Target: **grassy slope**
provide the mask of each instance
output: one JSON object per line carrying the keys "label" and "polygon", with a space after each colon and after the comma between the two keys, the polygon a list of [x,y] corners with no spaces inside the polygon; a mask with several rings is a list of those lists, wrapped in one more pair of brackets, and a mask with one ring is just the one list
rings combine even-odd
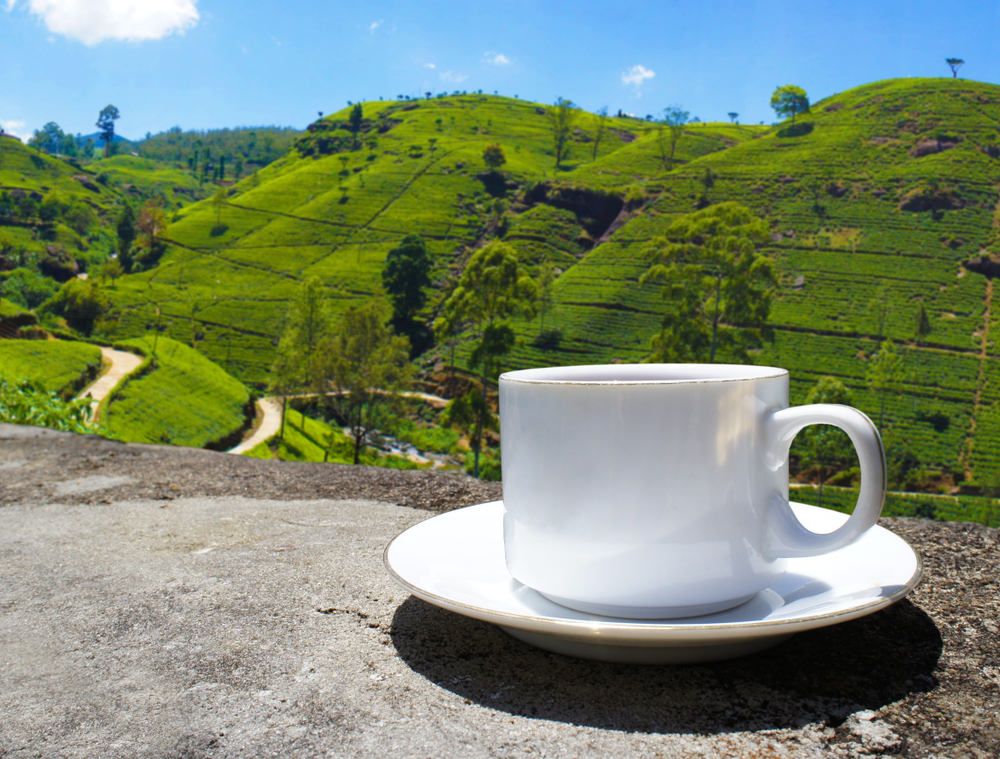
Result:
{"label": "grassy slope", "polygon": [[[908,372],[905,391],[889,399],[885,423],[930,466],[969,472],[982,482],[1000,474],[1000,368],[993,349],[995,324],[984,325],[988,288],[983,277],[963,271],[959,263],[995,246],[996,160],[981,150],[1000,142],[1000,87],[947,79],[877,82],[817,103],[806,130],[699,124],[688,129],[678,149],[679,168],[665,173],[647,123],[612,119],[612,127],[638,138],[629,142],[612,133],[592,162],[589,143],[579,140],[563,170],[555,171],[545,117],[533,103],[474,95],[405,104],[365,103],[365,116],[399,119],[370,156],[367,149],[347,153],[346,178],[338,156],[302,157],[294,152],[237,186],[220,218],[207,202],[193,206],[168,231],[171,249],[158,270],[126,278],[115,297],[123,334],[142,333],[160,303],[174,335],[190,335],[192,318],[205,333],[204,351],[217,360],[228,356],[246,381],[264,382],[288,302],[302,278],[315,273],[328,283],[339,307],[380,292],[380,267],[389,248],[405,234],[421,233],[435,255],[439,283],[479,241],[490,220],[489,199],[480,180],[482,147],[497,141],[507,154],[506,174],[518,183],[546,180],[605,190],[643,184],[652,199],[606,242],[589,251],[579,241],[584,219],[539,206],[513,219],[508,236],[529,262],[553,261],[562,269],[547,326],[563,329],[560,350],[537,350],[525,339],[510,358],[510,366],[642,359],[659,322],[660,300],[656,287],[638,287],[647,244],[676,214],[691,212],[706,166],[719,175],[710,199],[744,202],[770,221],[776,236],[770,248],[783,280],[773,313],[778,338],[757,360],[791,369],[793,402],[800,402],[819,375],[836,374],[852,388],[857,405],[878,416],[878,402],[863,381],[876,334],[867,307],[882,285],[893,308],[886,333],[900,344]],[[963,208],[939,213],[900,211],[901,197],[934,181],[963,198]],[[908,152],[916,143],[941,133],[958,139],[957,148],[918,158]],[[923,347],[912,345],[913,319],[919,302],[928,309],[934,330]],[[825,192],[816,208],[808,184],[837,185],[840,198]],[[592,133],[595,118],[583,113],[577,126]],[[538,323],[519,326],[529,339]],[[326,120],[343,121],[346,110]]]}
{"label": "grassy slope", "polygon": [[[349,159],[345,170],[338,155],[300,157],[296,151],[237,185],[221,215],[207,201],[188,208],[166,234],[173,243],[158,270],[126,278],[115,296],[123,335],[143,331],[158,303],[173,323],[173,334],[182,335],[192,314],[206,332],[205,353],[218,360],[228,355],[246,381],[265,382],[289,300],[302,279],[315,273],[330,285],[338,308],[380,292],[380,271],[387,251],[408,233],[422,234],[435,257],[439,282],[479,240],[491,216],[482,180],[482,148],[497,141],[507,154],[506,174],[518,182],[573,178],[591,155],[592,145],[579,140],[564,170],[554,170],[547,119],[537,105],[507,98],[470,95],[407,104],[365,103],[366,120],[382,115],[400,122],[379,137],[379,147],[340,154]],[[647,137],[627,145],[619,135],[639,136],[649,128],[643,121],[611,119],[614,129],[601,144],[598,162],[623,148],[622,174],[591,173],[594,185],[628,185],[649,168],[655,148]],[[682,141],[677,157],[687,160],[736,142],[731,128],[704,126]],[[596,117],[582,113],[577,125],[583,133],[594,131]],[[324,121],[345,120],[346,110]]]}
{"label": "grassy slope", "polygon": [[206,183],[201,187],[190,172],[178,169],[168,164],[145,158],[128,155],[120,155],[95,161],[88,165],[88,169],[99,174],[106,174],[111,181],[130,196],[136,199],[156,195],[165,198],[169,208],[187,204],[193,199],[201,199],[211,195],[215,188],[214,184]]}
{"label": "grassy slope", "polygon": [[[322,421],[306,416],[289,406],[286,416],[283,437],[276,436],[269,441],[260,444],[245,455],[257,458],[276,458],[287,461],[323,462],[353,464],[353,443],[341,430]],[[369,451],[362,454],[362,464],[401,469],[418,469],[418,465],[401,456],[381,456],[376,453]]]}
{"label": "grassy slope", "polygon": [[[34,193],[44,198],[54,193],[64,202],[81,202],[90,206],[102,223],[108,224],[114,216],[113,209],[120,196],[114,189],[94,183],[95,176],[70,164],[28,148],[18,140],[0,137],[0,191],[19,190],[29,194]],[[79,234],[65,225],[57,222],[52,234],[41,240],[31,227],[0,219],[0,236],[19,248],[42,252],[48,244],[62,244],[70,250],[80,250],[89,244]],[[96,190],[86,189],[80,181],[73,180],[75,176],[88,178]]]}
{"label": "grassy slope", "polygon": [[[645,267],[641,254],[649,239],[674,214],[692,211],[698,176],[707,165],[720,175],[711,200],[739,200],[769,219],[781,235],[768,251],[777,262],[784,283],[773,313],[778,339],[757,360],[791,369],[793,402],[801,402],[812,383],[825,373],[839,376],[852,388],[856,404],[878,417],[879,402],[865,384],[866,359],[875,348],[876,327],[867,307],[884,286],[892,311],[885,333],[900,344],[908,374],[904,391],[888,399],[885,424],[895,427],[895,442],[906,441],[927,465],[971,472],[982,482],[995,477],[1000,469],[1000,370],[994,351],[994,323],[983,329],[989,289],[985,278],[962,270],[960,263],[995,247],[996,161],[981,150],[998,142],[1000,87],[935,79],[875,83],[831,98],[814,107],[812,132],[793,137],[781,128],[680,168],[663,179],[664,193],[640,215],[558,280],[558,307],[549,319],[573,338],[567,347],[577,353],[553,356],[523,348],[513,361],[527,365],[548,360],[599,361],[640,358],[657,323],[658,297],[653,288],[639,288],[636,281]],[[900,211],[899,201],[908,191],[937,182],[958,192],[966,207],[937,214]],[[920,158],[909,155],[912,146],[941,132],[961,138],[956,148]],[[914,316],[920,302],[926,307],[935,328],[924,347],[912,344]],[[836,183],[848,191],[839,199],[825,192],[817,210],[808,182]],[[792,284],[802,275],[806,286],[797,291]],[[621,311],[597,306],[597,302],[617,305]]]}
{"label": "grassy slope", "polygon": [[71,392],[79,389],[85,377],[95,376],[101,365],[101,352],[99,348],[89,344],[63,341],[25,340],[0,340],[0,379],[15,383],[29,381],[51,392]]}
{"label": "grassy slope", "polygon": [[[177,341],[161,337],[157,343],[154,368],[142,377],[129,381],[122,391],[116,394],[108,407],[106,425],[110,436],[123,441],[161,443],[201,447],[225,439],[243,427],[245,422],[244,409],[250,399],[249,391],[238,381],[196,351]],[[154,349],[152,336],[126,341],[124,345],[136,348],[148,355]]]}

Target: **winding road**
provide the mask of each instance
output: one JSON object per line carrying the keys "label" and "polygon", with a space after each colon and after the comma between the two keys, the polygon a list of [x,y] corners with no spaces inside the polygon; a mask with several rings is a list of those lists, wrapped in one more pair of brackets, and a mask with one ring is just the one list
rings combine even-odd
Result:
{"label": "winding road", "polygon": [[[249,438],[227,452],[231,454],[241,455],[245,453],[275,435],[280,430],[282,418],[282,404],[279,398],[269,397],[258,400],[258,406],[262,413],[262,421]],[[436,409],[443,409],[448,403],[447,399],[427,393],[414,391],[400,393],[405,397],[420,399],[428,403]],[[289,399],[296,398],[315,398],[318,394],[305,394],[303,395],[289,396]]]}
{"label": "winding road", "polygon": [[279,399],[269,397],[258,400],[257,404],[262,413],[262,419],[260,425],[254,430],[252,435],[241,443],[227,452],[231,454],[240,455],[247,452],[276,434],[281,427],[282,415],[282,406]]}
{"label": "winding road", "polygon": [[106,347],[101,347],[103,359],[111,364],[107,372],[101,375],[78,395],[78,399],[90,398],[91,416],[96,419],[100,403],[125,377],[138,368],[144,359],[139,355]]}

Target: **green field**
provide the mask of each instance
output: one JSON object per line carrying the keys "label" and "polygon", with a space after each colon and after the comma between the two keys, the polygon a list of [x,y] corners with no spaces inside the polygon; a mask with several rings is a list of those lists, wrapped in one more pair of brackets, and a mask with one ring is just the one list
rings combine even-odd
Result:
{"label": "green field", "polygon": [[103,416],[109,437],[129,442],[164,443],[197,447],[227,448],[238,443],[240,434],[248,422],[247,411],[252,414],[251,395],[245,386],[196,351],[177,341],[161,337],[155,344],[152,336],[122,342],[119,347],[134,350],[152,359],[145,371],[140,369],[110,396]]}
{"label": "green field", "polygon": [[98,347],[84,343],[49,340],[0,340],[0,379],[15,384],[27,381],[49,392],[70,396],[82,389],[89,381],[96,377],[101,368],[102,354]]}
{"label": "green field", "polygon": [[163,199],[167,208],[175,208],[206,197],[216,191],[212,183],[199,183],[190,172],[176,168],[168,164],[146,158],[127,155],[117,155],[90,163],[86,168],[99,175],[104,175],[112,185],[133,203],[141,203],[144,198],[159,197]]}

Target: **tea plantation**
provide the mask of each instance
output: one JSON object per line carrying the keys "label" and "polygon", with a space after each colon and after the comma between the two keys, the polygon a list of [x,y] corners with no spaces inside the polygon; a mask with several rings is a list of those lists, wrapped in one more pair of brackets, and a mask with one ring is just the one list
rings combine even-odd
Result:
{"label": "tea plantation", "polygon": [[[532,273],[550,263],[557,275],[542,337],[540,320],[515,323],[519,339],[504,368],[645,359],[664,308],[657,285],[639,285],[650,243],[673,220],[706,204],[737,200],[768,221],[772,235],[764,251],[776,264],[781,282],[771,315],[775,336],[753,359],[791,370],[793,403],[800,403],[820,376],[833,375],[849,386],[856,404],[877,419],[884,399],[883,426],[891,453],[904,450],[940,488],[1000,488],[1000,381],[992,285],[993,261],[1000,262],[997,181],[1000,177],[1000,87],[944,78],[895,80],[869,84],[820,101],[793,125],[689,124],[680,140],[672,166],[664,160],[663,134],[650,122],[579,112],[570,130],[570,154],[557,168],[547,107],[510,98],[461,93],[424,100],[364,103],[361,123],[350,123],[349,108],[314,122],[284,157],[231,187],[224,201],[203,200],[179,211],[165,233],[167,252],[154,268],[124,277],[107,293],[114,307],[99,325],[98,336],[111,340],[138,337],[158,328],[177,341],[190,344],[235,377],[263,391],[290,301],[304,279],[315,274],[325,283],[335,312],[381,293],[381,270],[387,252],[409,233],[424,237],[435,261],[435,293],[421,317],[431,321],[471,251],[498,235],[513,245]],[[903,361],[904,375],[883,400],[866,380],[873,354],[883,338],[892,339]],[[119,158],[106,163],[116,182],[155,187],[160,180],[140,162]],[[149,426],[145,439],[220,439],[227,422],[185,438],[179,424],[163,434],[137,410],[129,423]],[[51,174],[67,192],[90,192],[47,158],[17,155],[16,160]],[[507,159],[496,173],[487,169],[482,151],[497,143]],[[24,176],[0,155],[0,183],[19,182]],[[921,305],[930,317],[931,331],[916,338],[916,317]],[[440,345],[425,361],[450,360],[450,347]],[[455,351],[461,365],[469,350],[462,342]],[[302,440],[302,458],[319,455]],[[715,183],[701,184],[710,169]]]}
{"label": "tea plantation", "polygon": [[247,388],[192,348],[169,338],[148,336],[121,342],[116,348],[136,350],[148,359],[106,399],[101,414],[110,437],[129,442],[157,443],[226,449],[239,442],[242,431],[252,418],[252,398]]}
{"label": "tea plantation", "polygon": [[42,390],[69,396],[82,389],[87,382],[96,377],[101,368],[102,356],[98,347],[85,343],[77,342],[42,340],[0,340],[0,379],[15,384],[28,381]]}

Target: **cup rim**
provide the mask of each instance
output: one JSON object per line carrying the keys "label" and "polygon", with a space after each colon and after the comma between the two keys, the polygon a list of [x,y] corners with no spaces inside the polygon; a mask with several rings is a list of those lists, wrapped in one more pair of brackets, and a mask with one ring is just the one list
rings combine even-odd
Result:
{"label": "cup rim", "polygon": [[589,386],[707,384],[775,379],[788,376],[788,370],[778,367],[732,364],[662,363],[658,364],[601,364],[543,367],[511,371],[500,374],[499,381],[531,384]]}

